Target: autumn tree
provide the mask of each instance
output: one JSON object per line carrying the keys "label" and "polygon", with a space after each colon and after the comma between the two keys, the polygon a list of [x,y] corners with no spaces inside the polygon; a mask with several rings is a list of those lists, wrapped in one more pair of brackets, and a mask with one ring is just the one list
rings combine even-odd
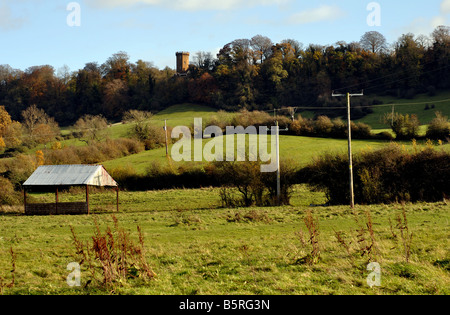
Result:
{"label": "autumn tree", "polygon": [[3,134],[4,140],[4,141],[6,148],[15,148],[19,147],[22,143],[23,142],[22,125],[21,123],[16,121],[11,121],[13,122],[9,125],[8,125]]}
{"label": "autumn tree", "polygon": [[107,60],[101,67],[103,74],[106,79],[110,81],[118,79],[119,80],[128,81],[130,72],[131,66],[129,62],[129,55],[125,52],[121,51],[110,56]]}
{"label": "autumn tree", "polygon": [[7,111],[6,111],[4,106],[0,106],[0,149],[2,149],[6,146],[5,142],[3,138],[5,132],[10,124],[12,123],[11,118]]}
{"label": "autumn tree", "polygon": [[119,79],[114,79],[106,84],[104,90],[104,95],[102,111],[107,117],[116,118],[120,117],[124,109],[127,105],[128,101],[128,85],[123,81]]}
{"label": "autumn tree", "polygon": [[20,123],[12,120],[9,114],[6,110],[4,106],[0,106],[0,149],[5,148],[15,148],[19,146],[22,142],[22,127]]}
{"label": "autumn tree", "polygon": [[130,110],[125,112],[123,116],[122,121],[125,123],[131,124],[131,128],[130,133],[132,137],[136,138],[141,141],[144,141],[148,139],[150,135],[150,120],[152,116],[152,113],[144,111],[136,110]]}
{"label": "autumn tree", "polygon": [[402,92],[402,96],[406,96],[410,98],[415,95],[417,89],[420,85],[421,74],[423,69],[422,60],[425,54],[425,50],[416,42],[414,34],[410,33],[401,36],[398,41],[394,45],[395,52],[394,61],[395,69],[397,73],[401,73],[398,81],[397,88],[400,88]]}
{"label": "autumn tree", "polygon": [[34,130],[40,125],[48,125],[52,129],[55,136],[59,131],[59,127],[55,120],[46,113],[43,109],[39,108],[35,105],[33,105],[25,109],[27,110],[22,111],[23,125],[25,129],[29,134],[33,134]]}
{"label": "autumn tree", "polygon": [[76,104],[76,113],[78,117],[88,114],[94,115],[101,112],[102,96],[102,76],[100,66],[94,62],[90,62],[85,65],[85,67],[77,72],[74,77],[75,87],[74,95],[73,99]]}

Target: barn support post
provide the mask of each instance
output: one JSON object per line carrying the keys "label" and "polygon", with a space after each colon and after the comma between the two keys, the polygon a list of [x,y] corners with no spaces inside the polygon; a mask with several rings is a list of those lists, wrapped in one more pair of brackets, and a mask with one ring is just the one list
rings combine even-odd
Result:
{"label": "barn support post", "polygon": [[117,212],[119,212],[119,188],[117,185],[116,190],[117,207]]}
{"label": "barn support post", "polygon": [[55,210],[57,216],[58,213],[58,204],[59,200],[58,191],[58,187],[56,187],[55,194]]}
{"label": "barn support post", "polygon": [[26,216],[27,213],[27,196],[26,189],[24,186],[23,190],[24,198],[24,210]]}
{"label": "barn support post", "polygon": [[89,197],[89,185],[86,185],[86,199],[88,214],[89,216],[90,212]]}

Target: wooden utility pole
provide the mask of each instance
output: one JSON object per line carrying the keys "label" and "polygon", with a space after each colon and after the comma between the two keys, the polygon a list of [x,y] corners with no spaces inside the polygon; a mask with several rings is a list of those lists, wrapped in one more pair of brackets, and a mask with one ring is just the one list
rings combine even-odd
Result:
{"label": "wooden utility pole", "polygon": [[165,141],[166,153],[166,157],[170,156],[169,155],[168,148],[168,142],[167,127],[167,120],[165,120],[164,131],[165,129]]}
{"label": "wooden utility pole", "polygon": [[353,170],[352,151],[352,147],[351,140],[352,142],[351,125],[351,97],[356,96],[364,96],[363,92],[359,94],[349,94],[351,93],[343,94],[332,94],[333,97],[342,97],[346,96],[347,98],[347,107],[348,129],[348,145],[349,167],[349,179],[350,185],[349,183],[350,189],[350,204],[351,208],[354,208],[355,204],[354,197],[354,187]]}
{"label": "wooden utility pole", "polygon": [[279,124],[277,120],[276,125],[276,150],[277,170],[277,199],[278,205],[280,205],[281,189],[281,185],[280,166],[280,157],[279,138]]}
{"label": "wooden utility pole", "polygon": [[[279,206],[281,203],[281,179],[280,160],[280,145],[279,134],[280,130],[279,127],[279,123],[280,122],[276,121],[276,127],[275,142],[276,154],[277,172],[276,177],[277,175],[277,202]],[[288,128],[284,129],[280,131],[288,131]]]}

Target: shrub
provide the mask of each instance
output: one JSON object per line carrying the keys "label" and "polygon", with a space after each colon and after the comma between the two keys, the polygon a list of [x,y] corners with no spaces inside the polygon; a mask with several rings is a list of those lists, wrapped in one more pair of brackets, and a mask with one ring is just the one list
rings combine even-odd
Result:
{"label": "shrub", "polygon": [[332,132],[333,136],[334,137],[339,138],[343,138],[347,137],[348,130],[347,123],[346,123],[340,118],[336,118],[332,120],[333,126]]}
{"label": "shrub", "polygon": [[333,129],[333,124],[331,120],[326,116],[319,116],[316,120],[314,126],[316,134],[322,136],[326,136],[330,135]]}
{"label": "shrub", "polygon": [[[410,153],[404,150],[397,145],[391,145],[380,150],[363,153],[354,157],[354,180],[355,202],[362,204],[368,204],[417,201],[435,202],[450,194],[450,154],[442,151],[438,151],[432,148],[426,148],[414,153]],[[300,180],[307,183],[315,189],[325,192],[331,204],[349,204],[349,183],[348,158],[346,154],[331,155],[327,154],[317,159],[299,172]]]}
{"label": "shrub", "polygon": [[380,140],[392,140],[394,139],[393,135],[389,132],[385,131],[381,132],[380,132],[374,135],[374,138]]}
{"label": "shrub", "polygon": [[420,125],[420,122],[417,115],[411,115],[405,114],[407,115],[396,113],[394,114],[386,114],[384,118],[385,123],[389,124],[392,130],[396,135],[396,139],[401,140],[410,140],[417,137]]}
{"label": "shrub", "polygon": [[0,205],[14,205],[19,203],[19,193],[14,190],[14,185],[6,178],[0,176]]}
{"label": "shrub", "polygon": [[370,126],[364,123],[359,122],[357,123],[352,123],[354,122],[351,123],[352,129],[352,137],[356,139],[369,139],[372,137],[371,130],[372,130]]}
{"label": "shrub", "polygon": [[426,137],[430,139],[437,140],[439,139],[444,140],[450,138],[450,122],[446,116],[443,116],[441,112],[437,112],[435,113],[436,117],[431,122],[428,127],[427,134],[426,132]]}
{"label": "shrub", "polygon": [[7,163],[7,171],[5,176],[10,180],[16,190],[20,190],[22,183],[26,181],[29,177],[33,173],[37,166],[36,160],[34,156],[27,155],[23,154],[20,154],[12,160]]}
{"label": "shrub", "polygon": [[223,189],[220,194],[223,204],[227,206],[235,205],[248,207],[253,205],[260,206],[264,206],[282,204],[289,204],[293,186],[295,182],[295,173],[296,169],[292,161],[283,161],[280,165],[280,201],[277,197],[277,182],[276,173],[261,173],[261,161],[250,162],[249,160],[245,162],[216,162],[215,177],[219,179],[219,185],[230,190],[237,190],[240,195],[240,199],[229,191]]}
{"label": "shrub", "polygon": [[221,128],[224,132],[227,126],[231,126],[232,119],[232,115],[229,113],[222,110],[220,110],[209,118],[209,119],[206,123],[206,127],[211,126],[217,126]]}

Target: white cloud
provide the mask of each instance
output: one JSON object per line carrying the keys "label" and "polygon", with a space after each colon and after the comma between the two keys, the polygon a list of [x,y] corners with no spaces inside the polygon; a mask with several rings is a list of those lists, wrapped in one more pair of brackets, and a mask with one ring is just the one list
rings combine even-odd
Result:
{"label": "white cloud", "polygon": [[430,22],[430,26],[434,29],[438,27],[438,26],[445,25],[446,23],[446,18],[442,16],[437,16],[433,18],[432,18]]}
{"label": "white cloud", "polygon": [[336,6],[323,5],[314,9],[302,11],[292,15],[289,19],[290,24],[306,24],[324,21],[329,21],[337,19],[344,16],[344,12],[340,8]]}
{"label": "white cloud", "polygon": [[12,13],[10,8],[6,5],[2,5],[1,7],[0,5],[0,30],[11,30],[18,29],[22,27],[26,21],[26,19],[21,17],[14,17]]}
{"label": "white cloud", "polygon": [[291,0],[251,0],[247,1],[235,0],[85,0],[87,4],[97,8],[131,7],[137,5],[144,5],[165,7],[172,9],[188,11],[221,10],[229,10],[247,7],[274,5],[283,5]]}
{"label": "white cloud", "polygon": [[441,10],[442,14],[450,14],[450,0],[443,0],[441,4]]}
{"label": "white cloud", "polygon": [[409,32],[418,35],[422,34],[423,35],[429,35],[439,26],[448,24],[448,19],[447,15],[450,14],[450,0],[442,0],[440,7],[440,14],[435,16],[426,18],[424,17],[419,17],[414,20],[408,25],[397,30],[396,35],[404,34]]}

